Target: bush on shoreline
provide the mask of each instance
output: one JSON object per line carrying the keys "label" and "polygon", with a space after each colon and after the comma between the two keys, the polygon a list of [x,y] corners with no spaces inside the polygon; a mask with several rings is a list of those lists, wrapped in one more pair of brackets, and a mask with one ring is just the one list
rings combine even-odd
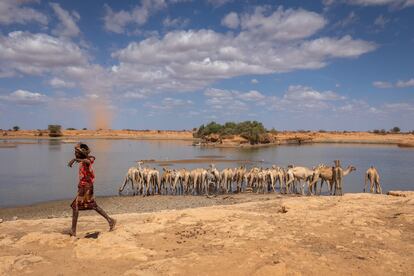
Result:
{"label": "bush on shoreline", "polygon": [[59,137],[63,135],[61,131],[61,126],[59,125],[50,125],[48,126],[49,136],[52,137]]}
{"label": "bush on shoreline", "polygon": [[[263,139],[267,131],[261,122],[253,121],[246,121],[238,123],[232,122],[227,122],[222,125],[213,121],[206,125],[202,125],[194,132],[193,136],[196,138],[205,138],[210,135],[215,134],[221,137],[228,137],[234,135],[239,135],[247,140],[252,144],[257,144],[263,141],[262,140],[266,141],[269,139]],[[273,131],[276,132],[276,130]]]}

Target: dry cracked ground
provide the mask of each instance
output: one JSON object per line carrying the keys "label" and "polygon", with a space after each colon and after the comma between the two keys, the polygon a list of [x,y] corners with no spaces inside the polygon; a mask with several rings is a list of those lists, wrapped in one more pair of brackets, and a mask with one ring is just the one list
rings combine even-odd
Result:
{"label": "dry cracked ground", "polygon": [[114,232],[107,232],[107,225],[102,218],[95,216],[80,216],[78,238],[71,238],[64,234],[71,221],[67,218],[8,221],[0,224],[0,275],[7,275],[106,275],[284,275],[414,275],[414,193],[407,193],[405,197],[363,194],[348,194],[342,197],[270,197],[259,201],[223,206],[215,206],[189,209],[160,211],[151,213],[116,215],[118,226]]}

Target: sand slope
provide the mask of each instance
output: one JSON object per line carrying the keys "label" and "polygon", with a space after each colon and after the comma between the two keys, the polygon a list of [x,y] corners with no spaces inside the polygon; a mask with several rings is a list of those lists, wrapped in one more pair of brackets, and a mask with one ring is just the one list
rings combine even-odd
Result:
{"label": "sand slope", "polygon": [[[116,215],[119,225],[115,232],[108,232],[104,220],[96,216],[80,216],[78,233],[79,239],[71,238],[63,234],[71,222],[67,218],[36,220],[8,221],[0,224],[0,275],[20,275],[26,273],[34,275],[104,275],[157,275],[161,274],[176,275],[343,275],[414,275],[414,194],[403,197],[363,194],[348,194],[343,197],[289,197],[263,199],[259,202],[250,202],[231,205],[156,212],[152,213]],[[97,239],[84,237],[87,232],[100,231]]]}

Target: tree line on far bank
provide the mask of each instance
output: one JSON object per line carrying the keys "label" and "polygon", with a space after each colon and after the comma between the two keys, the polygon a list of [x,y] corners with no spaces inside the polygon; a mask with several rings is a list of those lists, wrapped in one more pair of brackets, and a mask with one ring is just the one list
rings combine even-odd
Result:
{"label": "tree line on far bank", "polygon": [[[199,138],[207,140],[213,135],[219,136],[220,138],[224,138],[236,135],[238,135],[248,140],[252,144],[265,143],[269,143],[270,139],[268,134],[276,134],[277,132],[274,128],[267,130],[261,122],[255,121],[246,121],[238,123],[232,122],[228,122],[221,124],[213,121],[207,124],[202,124],[200,127],[193,129],[193,135],[195,138]],[[384,129],[377,129],[368,132],[378,134],[392,134],[401,133],[401,129],[396,126],[387,131]],[[330,132],[331,131],[319,130],[320,133]],[[310,131],[298,130],[297,132],[312,132]],[[414,130],[410,132],[406,132],[409,133],[414,134]],[[344,133],[353,131],[343,131]]]}
{"label": "tree line on far bank", "polygon": [[[213,134],[218,135],[222,138],[234,135],[238,135],[248,140],[252,144],[263,143],[269,142],[269,136],[266,134],[276,134],[277,132],[274,128],[267,130],[261,122],[255,121],[244,121],[239,123],[231,122],[227,122],[223,124],[220,124],[213,121],[207,124],[203,124],[198,128],[193,128],[193,136],[196,138],[204,138]],[[57,124],[49,125],[47,131],[45,130],[38,129],[38,136],[42,136],[47,133],[51,137],[59,137],[63,135],[62,130],[62,126]],[[369,132],[376,134],[383,134],[381,135],[390,134],[403,133],[399,127],[395,126],[389,130],[381,129],[375,129]],[[348,133],[356,131],[333,131],[319,130],[320,133],[333,132],[337,133],[338,132]],[[12,129],[8,129],[8,131],[20,131],[20,126],[13,126]],[[313,132],[310,130],[296,130],[296,132],[303,133]],[[78,130],[75,128],[69,127],[65,130]],[[404,132],[410,134],[414,134],[414,129],[413,131]],[[7,132],[3,132],[3,136],[7,136]],[[82,130],[87,130],[87,128],[82,128]],[[134,129],[126,129],[132,131]],[[4,129],[0,129],[1,132]]]}
{"label": "tree line on far bank", "polygon": [[[50,124],[52,125],[48,125],[47,131],[45,130],[38,129],[37,132],[38,130],[37,136],[43,136],[45,132],[46,133],[47,133],[49,137],[59,137],[63,136],[62,130],[62,126],[57,124]],[[13,126],[13,128],[8,130],[9,131],[15,131],[15,132],[20,130],[20,127],[18,126]],[[76,128],[68,128],[65,130],[76,130]],[[4,131],[3,136],[7,136],[7,132],[5,132]],[[87,128],[83,128],[82,130],[87,130]]]}

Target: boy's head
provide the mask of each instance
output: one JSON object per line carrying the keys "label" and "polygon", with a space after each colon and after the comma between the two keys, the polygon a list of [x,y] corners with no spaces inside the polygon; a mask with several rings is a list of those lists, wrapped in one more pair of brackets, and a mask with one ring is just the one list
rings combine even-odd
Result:
{"label": "boy's head", "polygon": [[87,158],[90,153],[90,149],[89,148],[86,144],[82,143],[78,143],[75,147],[75,154],[76,158],[82,159]]}

